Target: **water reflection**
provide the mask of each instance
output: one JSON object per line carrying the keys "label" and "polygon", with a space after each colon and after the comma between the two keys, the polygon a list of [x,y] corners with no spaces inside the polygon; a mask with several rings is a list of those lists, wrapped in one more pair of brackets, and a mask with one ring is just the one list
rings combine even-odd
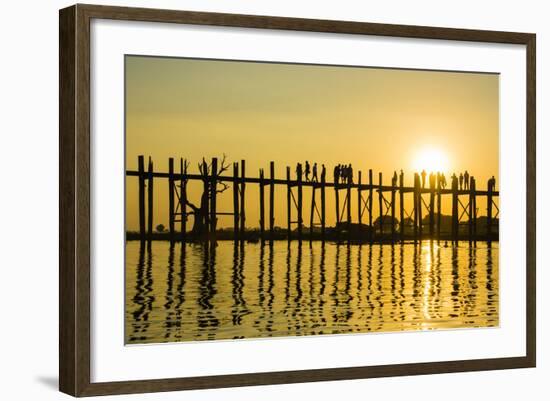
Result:
{"label": "water reflection", "polygon": [[345,333],[436,329],[462,327],[486,327],[498,325],[498,243],[454,246],[442,246],[430,241],[419,244],[373,245],[300,244],[275,241],[272,245],[250,244],[235,245],[231,242],[220,242],[215,246],[171,244],[158,241],[147,247],[140,247],[138,242],[127,242],[126,291],[126,343],[141,343]]}
{"label": "water reflection", "polygon": [[152,264],[153,262],[151,249],[147,248],[147,260],[145,261],[145,248],[140,246],[138,254],[138,262],[135,271],[135,294],[132,298],[133,309],[130,313],[132,324],[132,330],[128,334],[128,342],[136,342],[141,343],[147,341],[148,337],[147,335],[150,325],[149,316],[153,308],[155,298],[152,293],[153,287]]}

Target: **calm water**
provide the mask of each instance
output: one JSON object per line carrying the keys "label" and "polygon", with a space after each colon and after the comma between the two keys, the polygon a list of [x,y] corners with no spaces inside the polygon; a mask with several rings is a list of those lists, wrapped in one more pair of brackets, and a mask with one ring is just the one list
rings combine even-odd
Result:
{"label": "calm water", "polygon": [[483,242],[473,247],[461,242],[458,247],[445,247],[425,242],[420,245],[342,245],[314,243],[276,242],[272,247],[249,243],[237,248],[229,241],[219,242],[218,246],[208,249],[200,245],[171,245],[163,241],[153,242],[150,250],[141,249],[138,240],[126,243],[126,343],[151,343],[180,341],[392,331],[498,326],[498,242],[489,246]]}

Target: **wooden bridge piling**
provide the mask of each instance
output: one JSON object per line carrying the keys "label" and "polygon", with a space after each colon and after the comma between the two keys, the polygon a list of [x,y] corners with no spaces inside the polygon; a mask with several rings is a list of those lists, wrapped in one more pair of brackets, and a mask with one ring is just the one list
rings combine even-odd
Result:
{"label": "wooden bridge piling", "polygon": [[270,243],[273,243],[274,237],[274,224],[275,222],[274,217],[275,205],[274,201],[275,191],[275,168],[274,161],[270,161],[270,172],[269,195],[269,239]]}
{"label": "wooden bridge piling", "polygon": [[471,184],[473,188],[474,195],[473,200],[473,235],[474,241],[477,241],[477,206],[476,185],[476,181],[474,177]]}
{"label": "wooden bridge piling", "polygon": [[321,176],[321,230],[321,237],[324,244],[325,239],[326,219],[326,209],[325,188],[326,182],[325,171],[323,170],[324,172]]}
{"label": "wooden bridge piling", "polygon": [[486,233],[487,241],[491,243],[492,227],[492,221],[493,215],[492,217],[493,211],[492,212],[493,204],[493,189],[492,180],[489,180],[487,186],[488,190],[487,191],[487,224]]}
{"label": "wooden bridge piling", "polygon": [[379,172],[379,186],[378,190],[379,206],[379,228],[381,239],[383,236],[384,217],[383,202],[383,194],[382,189],[383,183],[382,176],[382,172]]}
{"label": "wooden bridge piling", "polygon": [[469,187],[470,191],[468,202],[468,241],[471,243],[474,238],[474,231],[475,211],[474,207],[475,203],[475,199],[476,195],[475,194],[474,177],[470,177],[470,183]]}
{"label": "wooden bridge piling", "polygon": [[414,173],[414,177],[413,186],[414,186],[413,193],[413,208],[414,222],[413,226],[414,232],[414,240],[417,241],[418,237],[419,215],[418,207],[419,199],[418,200],[419,194],[419,190],[420,182],[418,173]]}
{"label": "wooden bridge piling", "polygon": [[142,242],[145,241],[145,181],[144,160],[144,156],[139,154],[138,159],[139,187],[138,192],[139,214],[139,225],[140,239]]}
{"label": "wooden bridge piling", "polygon": [[438,178],[437,187],[437,191],[436,198],[437,206],[436,225],[437,229],[436,234],[437,241],[439,241],[441,237],[441,188],[442,190],[441,184],[441,180],[442,179]]}
{"label": "wooden bridge piling", "polygon": [[334,184],[335,198],[336,220],[336,224],[337,230],[340,230],[340,211],[339,192],[339,183],[335,182]]}
{"label": "wooden bridge piling", "polygon": [[358,177],[357,198],[357,207],[358,225],[359,229],[361,229],[362,223],[362,212],[363,204],[361,187],[362,183],[362,175],[361,171],[358,171]]}
{"label": "wooden bridge piling", "polygon": [[422,188],[420,183],[421,181],[419,175],[418,182],[418,193],[417,200],[418,204],[417,208],[418,212],[418,237],[420,241],[422,241],[423,235],[423,205]]}
{"label": "wooden bridge piling", "polygon": [[214,157],[211,162],[210,190],[210,237],[213,242],[216,238],[217,216],[217,186],[218,164],[218,159]]}
{"label": "wooden bridge piling", "polygon": [[205,160],[203,158],[202,167],[203,182],[203,186],[204,206],[201,198],[201,204],[200,206],[205,211],[201,213],[201,216],[197,216],[195,213],[195,218],[204,218],[204,237],[209,240],[210,236],[210,195],[209,193],[210,183],[207,179],[208,173],[208,166]]}
{"label": "wooden bridge piling", "polygon": [[391,201],[391,237],[393,242],[395,239],[395,193],[396,189],[395,186],[395,179],[392,179]]}
{"label": "wooden bridge piling", "polygon": [[372,243],[374,239],[373,215],[373,185],[374,187],[373,180],[373,173],[372,169],[369,169],[369,191],[368,200],[369,208],[368,206],[369,220],[369,227],[371,227],[370,234],[370,242]]}
{"label": "wooden bridge piling", "polygon": [[182,241],[186,241],[187,219],[187,192],[185,175],[187,171],[187,162],[180,158],[180,217],[181,221],[180,223],[181,237]]}
{"label": "wooden bridge piling", "polygon": [[291,220],[292,216],[291,209],[292,194],[291,181],[291,171],[289,166],[287,166],[286,169],[286,175],[287,197],[287,240],[290,241],[291,239],[291,235],[292,231],[291,226],[292,222]]}
{"label": "wooden bridge piling", "polygon": [[401,172],[399,176],[399,194],[400,202],[399,200],[400,208],[400,237],[401,241],[404,241],[405,235],[404,209],[404,175],[402,171]]}
{"label": "wooden bridge piling", "polygon": [[243,242],[245,238],[245,224],[246,220],[245,215],[245,203],[246,175],[246,171],[245,166],[246,168],[245,160],[241,160],[241,172],[240,195],[240,238]]}
{"label": "wooden bridge piling", "polygon": [[264,170],[261,168],[259,171],[259,181],[260,179],[259,188],[259,195],[260,209],[259,213],[260,225],[260,239],[263,245],[265,241],[265,193],[264,189],[265,185],[264,174]]}
{"label": "wooden bridge piling", "polygon": [[174,234],[175,226],[174,228],[175,223],[174,222],[175,218],[174,209],[174,160],[171,156],[169,159],[169,173],[168,184],[169,206],[169,232],[170,242],[173,243],[174,241]]}
{"label": "wooden bridge piling", "polygon": [[352,177],[348,177],[347,181],[346,200],[347,200],[346,204],[347,216],[347,240],[349,244],[351,241],[352,213],[351,210],[351,193]]}
{"label": "wooden bridge piling", "polygon": [[454,242],[458,241],[459,228],[458,205],[458,180],[455,176],[452,181],[452,239]]}
{"label": "wooden bridge piling", "polygon": [[238,163],[234,162],[233,165],[233,207],[233,223],[234,241],[236,242],[239,237],[239,223],[240,219],[239,212],[239,189],[238,174],[239,176],[238,169]]}
{"label": "wooden bridge piling", "polygon": [[435,197],[435,183],[433,179],[434,178],[430,179],[430,193],[429,214],[429,228],[430,238],[434,239],[435,217],[434,211]]}
{"label": "wooden bridge piling", "polygon": [[148,198],[147,202],[148,210],[147,218],[148,218],[147,222],[148,232],[148,240],[151,241],[153,234],[153,201],[154,203],[153,196],[153,162],[149,156],[148,171],[147,183],[148,193]]}
{"label": "wooden bridge piling", "polygon": [[302,179],[302,172],[301,168],[298,172],[297,177],[297,191],[298,193],[297,198],[298,196],[297,203],[297,211],[298,231],[298,239],[300,243],[302,240],[303,218],[302,211],[303,202]]}
{"label": "wooden bridge piling", "polygon": [[315,198],[316,191],[316,187],[314,185],[311,190],[310,214],[309,223],[309,242],[311,243],[313,237],[314,219],[314,213],[316,205]]}

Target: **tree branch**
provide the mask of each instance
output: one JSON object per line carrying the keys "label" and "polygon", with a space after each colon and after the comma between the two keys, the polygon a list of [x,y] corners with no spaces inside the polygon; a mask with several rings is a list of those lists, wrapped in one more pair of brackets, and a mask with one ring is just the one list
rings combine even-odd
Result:
{"label": "tree branch", "polygon": [[192,208],[194,212],[196,212],[200,210],[201,209],[193,204],[194,203],[189,202],[189,200],[186,200],[186,205]]}
{"label": "tree branch", "polygon": [[229,187],[229,185],[227,183],[223,182],[218,182],[218,185],[221,185],[221,187],[220,189],[216,189],[216,193],[222,193],[228,189]]}
{"label": "tree branch", "polygon": [[220,175],[229,169],[229,165],[227,162],[227,157],[225,153],[224,153],[221,161],[221,165],[219,170],[217,174]]}

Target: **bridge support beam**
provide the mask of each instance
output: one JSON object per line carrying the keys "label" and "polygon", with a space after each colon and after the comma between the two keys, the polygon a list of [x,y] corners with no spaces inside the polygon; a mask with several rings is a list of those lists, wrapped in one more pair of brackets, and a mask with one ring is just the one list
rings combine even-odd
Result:
{"label": "bridge support beam", "polygon": [[168,187],[168,191],[169,207],[168,205],[169,213],[169,230],[170,242],[173,243],[174,239],[175,224],[174,222],[175,218],[174,209],[174,159],[169,157],[169,170]]}
{"label": "bridge support beam", "polygon": [[154,184],[153,179],[154,181],[153,174],[153,163],[150,157],[149,159],[148,168],[147,187],[148,197],[147,202],[148,212],[147,216],[148,234],[148,241],[151,241],[153,236],[153,202],[154,204],[153,196]]}
{"label": "bridge support beam", "polygon": [[292,199],[291,178],[290,167],[287,166],[286,171],[286,175],[287,197],[287,240],[290,241],[291,239],[291,203]]}
{"label": "bridge support beam", "polygon": [[240,236],[240,227],[239,204],[239,180],[238,163],[233,163],[233,223],[234,241],[237,242]]}
{"label": "bridge support beam", "polygon": [[139,214],[139,225],[140,239],[143,243],[146,239],[145,228],[145,181],[144,160],[144,156],[140,155],[138,158],[138,174],[139,184],[138,192]]}
{"label": "bridge support beam", "polygon": [[259,175],[260,182],[259,187],[259,191],[260,212],[259,210],[260,216],[259,215],[260,222],[260,239],[262,244],[264,243],[265,239],[265,193],[264,189],[265,185],[264,176],[264,170],[260,168]]}
{"label": "bridge support beam", "polygon": [[274,163],[272,160],[270,163],[270,171],[269,194],[269,240],[272,245],[274,238],[274,216],[275,204],[274,202],[275,186],[274,182],[275,178],[275,170]]}
{"label": "bridge support beam", "polygon": [[400,235],[401,241],[404,241],[405,235],[405,225],[404,221],[405,217],[404,208],[404,175],[401,171],[399,178],[399,187],[400,209]]}

